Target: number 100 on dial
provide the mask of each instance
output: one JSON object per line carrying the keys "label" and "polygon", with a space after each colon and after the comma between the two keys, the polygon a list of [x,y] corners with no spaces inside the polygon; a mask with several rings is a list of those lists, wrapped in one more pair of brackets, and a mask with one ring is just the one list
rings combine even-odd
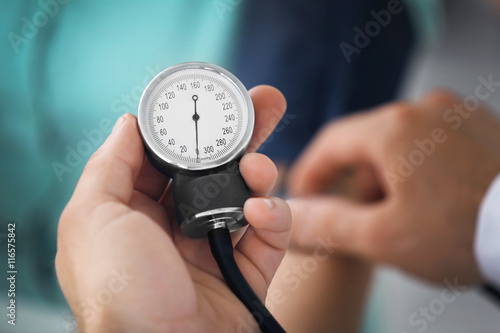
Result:
{"label": "number 100 on dial", "polygon": [[161,73],[150,83],[142,97],[139,108],[139,124],[145,141],[150,141],[149,147],[154,155],[158,155],[162,159],[167,159],[173,165],[184,169],[199,170],[216,167],[243,154],[252,134],[254,121],[253,106],[243,85],[230,73],[217,66],[201,63],[189,63],[172,67],[168,70]]}

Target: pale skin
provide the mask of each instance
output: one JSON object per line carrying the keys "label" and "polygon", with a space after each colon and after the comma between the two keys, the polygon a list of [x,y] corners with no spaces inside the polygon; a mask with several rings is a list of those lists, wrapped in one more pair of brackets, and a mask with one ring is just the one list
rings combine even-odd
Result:
{"label": "pale skin", "polygon": [[[352,333],[359,332],[361,328],[361,319],[371,278],[372,267],[371,263],[342,253],[329,234],[324,234],[315,240],[315,247],[294,246],[288,251],[278,269],[268,291],[267,305],[288,333],[328,333],[335,332]],[[347,174],[340,177],[341,181],[337,182],[334,189],[337,194],[352,200],[363,201],[368,200],[353,183],[356,179],[351,175]],[[315,223],[309,218],[307,223]]]}
{"label": "pale skin", "polygon": [[[335,332],[352,333],[359,332],[364,306],[371,280],[372,266],[369,262],[344,254],[333,247],[328,251],[317,241],[315,247],[292,246],[286,254],[277,271],[269,288],[266,304],[288,333],[328,333]],[[347,174],[335,186],[335,192],[356,200],[367,200],[360,196],[359,189],[352,185],[353,177]],[[279,176],[276,186],[281,187],[287,178],[288,169],[286,165],[277,163]],[[329,235],[325,234],[323,238],[323,244],[327,244]]]}
{"label": "pale skin", "polygon": [[[306,150],[287,177],[290,192],[298,197],[289,201],[294,222],[292,238],[292,246],[279,268],[269,290],[268,304],[289,333],[322,332],[358,332],[369,280],[372,263],[386,263],[394,265],[418,277],[439,283],[457,278],[460,284],[484,283],[474,260],[472,247],[478,206],[490,182],[500,171],[500,122],[483,107],[473,112],[460,112],[461,122],[445,123],[442,114],[454,105],[463,101],[463,97],[438,90],[417,103],[395,103],[349,117],[326,126]],[[427,157],[425,162],[401,183],[385,176],[387,171],[396,172],[400,156],[408,157],[415,148],[415,139],[431,138],[435,128],[442,128],[435,152]],[[318,240],[329,238],[334,245],[327,260],[314,254],[318,248],[324,249]]]}
{"label": "pale skin", "polygon": [[[269,294],[281,291],[295,302],[286,302],[277,308],[275,315],[287,325],[288,332],[357,332],[360,311],[369,276],[369,266],[356,258],[375,263],[391,264],[420,278],[437,283],[457,278],[460,283],[478,284],[483,282],[473,255],[473,244],[479,203],[493,177],[500,172],[500,123],[482,107],[463,120],[456,132],[443,122],[442,113],[453,104],[463,102],[463,97],[437,90],[419,102],[391,104],[326,125],[293,167],[285,182],[291,194],[299,197],[290,201],[294,222],[292,241],[292,250],[288,252],[273,281]],[[439,144],[436,152],[403,183],[389,184],[383,172],[388,170],[394,172],[397,168],[399,154],[407,158],[415,147],[414,140],[431,136],[431,130],[441,126],[448,137],[446,144]],[[339,244],[331,260],[319,263],[318,268],[295,290],[290,282],[284,282],[283,277],[290,268],[302,263],[318,245],[317,238],[330,236]],[[350,292],[352,296],[342,298],[347,301],[343,307],[331,300]],[[490,0],[499,13],[500,1]],[[344,197],[345,191],[356,196],[355,200]],[[346,172],[351,179],[355,169],[354,178],[346,182]],[[352,258],[343,260],[341,253]],[[350,261],[352,266],[345,265]]]}
{"label": "pale skin", "polygon": [[[354,257],[395,265],[417,276],[436,282],[457,277],[460,283],[483,283],[472,254],[472,244],[478,206],[490,182],[500,170],[500,159],[496,153],[500,146],[500,122],[482,108],[470,114],[457,129],[450,129],[442,117],[444,111],[462,98],[448,93],[437,92],[417,103],[396,103],[350,117],[325,127],[292,170],[289,182],[292,192],[299,197],[290,201],[294,222],[292,241],[294,248],[284,261],[271,285],[268,304],[284,327],[291,332],[329,332],[334,329],[346,332],[356,332],[370,274],[370,265]],[[168,215],[171,199],[164,191],[168,180],[145,162],[135,119],[128,115],[89,163],[61,219],[56,266],[62,288],[83,332],[171,331],[176,332],[233,332],[239,327],[238,318],[247,319],[249,314],[224,284],[205,244],[183,237],[175,227],[175,220]],[[251,225],[244,235],[235,237],[237,262],[262,300],[287,247],[290,225],[290,211],[285,203],[273,197],[270,209],[263,198],[247,201],[245,212]],[[390,184],[384,174],[398,168],[398,155],[407,156],[414,148],[414,140],[426,138],[437,127],[444,128],[447,139],[436,145],[436,151],[403,182]],[[256,195],[263,196],[269,192],[276,178],[276,169],[268,159],[258,154],[249,154],[241,162],[242,175]],[[265,126],[276,126],[276,113],[284,112],[284,101],[277,91],[267,86],[251,91],[258,118],[255,134],[264,132]],[[83,316],[79,309],[108,286],[113,268],[134,277],[122,291],[113,295],[112,301],[95,312],[93,317]],[[331,237],[335,245],[328,258],[318,261],[313,272],[300,276],[301,282],[294,287],[282,278],[293,265],[301,264],[313,255],[319,238]],[[355,169],[355,200],[324,192],[334,188],[345,169]],[[259,134],[253,143],[258,146],[264,138]]]}
{"label": "pale skin", "polygon": [[[136,118],[130,114],[120,118],[108,139],[90,159],[72,196],[60,219],[58,234],[58,250],[56,258],[56,270],[61,287],[75,315],[81,332],[235,332],[242,321],[258,332],[258,328],[247,310],[227,287],[211,254],[206,240],[191,239],[181,234],[172,213],[172,197],[167,186],[169,179],[157,171],[145,160],[143,144],[139,135]],[[268,158],[260,154],[250,152],[241,159],[240,171],[255,197],[245,202],[244,211],[250,225],[246,230],[233,235],[236,261],[247,280],[259,297],[264,300],[271,280],[287,249],[291,230],[291,215],[289,207],[282,199],[267,197],[277,177],[276,167]],[[250,147],[258,147],[266,137],[261,134],[274,127],[285,111],[286,103],[280,92],[269,86],[260,86],[250,90],[256,113],[256,126]],[[125,283],[116,280],[116,272],[126,275]],[[103,297],[108,289],[111,299]]]}
{"label": "pale skin", "polygon": [[[478,284],[484,282],[474,257],[473,244],[479,206],[491,182],[500,171],[500,121],[482,106],[471,112],[452,112],[462,120],[444,121],[444,113],[463,102],[463,97],[444,91],[437,91],[417,102],[407,102],[384,105],[372,111],[357,114],[326,126],[310,145],[290,172],[289,187],[292,194],[298,198],[289,201],[294,221],[292,243],[299,249],[313,249],[317,244],[317,237],[329,235],[338,244],[337,251],[373,262],[393,265],[415,276],[438,283],[457,278],[461,284]],[[353,200],[324,192],[335,184],[345,169],[357,170],[357,191],[364,200]],[[401,176],[398,172],[402,157],[407,160],[417,147],[414,140],[434,139],[435,148],[409,175]],[[434,129],[442,129],[435,138]],[[390,174],[397,174],[399,178],[390,178]]]}
{"label": "pale skin", "polygon": [[360,332],[360,321],[371,276],[371,265],[354,258],[342,255],[335,250],[329,253],[323,249],[316,255],[312,252],[301,251],[293,249],[288,251],[279,268],[271,284],[268,293],[267,305],[288,333],[329,333],[334,332],[351,333]]}
{"label": "pale skin", "polygon": [[496,0],[491,0],[489,1],[493,7],[497,12],[499,15],[500,13],[500,1]]}

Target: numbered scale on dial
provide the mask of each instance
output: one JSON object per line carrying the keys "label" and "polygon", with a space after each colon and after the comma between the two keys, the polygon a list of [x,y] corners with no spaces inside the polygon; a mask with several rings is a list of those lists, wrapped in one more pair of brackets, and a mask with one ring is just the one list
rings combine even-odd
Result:
{"label": "numbered scale on dial", "polygon": [[[204,63],[190,62],[168,68],[153,79],[144,92],[139,105],[138,117],[140,130],[148,156],[153,165],[174,179],[174,201],[176,201],[177,215],[182,230],[194,237],[203,237],[210,228],[211,223],[225,222],[232,231],[245,224],[242,209],[244,202],[249,197],[248,190],[237,169],[227,167],[233,162],[237,163],[244,153],[252,135],[254,124],[254,115],[253,104],[245,87],[236,77],[226,70],[215,65]],[[232,188],[217,188],[218,197],[211,198],[211,194],[206,194],[201,201],[199,193],[203,194],[208,186],[223,187],[221,180],[225,177],[230,180]],[[206,205],[197,204],[204,200],[208,201]],[[189,207],[183,212],[179,207]],[[244,189],[237,193],[236,188]]]}
{"label": "numbered scale on dial", "polygon": [[148,115],[147,126],[143,128],[155,142],[154,151],[166,155],[171,162],[187,169],[196,170],[209,168],[225,162],[232,156],[235,151],[240,153],[239,148],[247,143],[249,137],[248,128],[253,126],[253,119],[249,116],[248,103],[240,90],[230,78],[217,71],[197,68],[187,67],[171,73],[162,78],[155,78],[154,87],[141,103],[146,109]]}

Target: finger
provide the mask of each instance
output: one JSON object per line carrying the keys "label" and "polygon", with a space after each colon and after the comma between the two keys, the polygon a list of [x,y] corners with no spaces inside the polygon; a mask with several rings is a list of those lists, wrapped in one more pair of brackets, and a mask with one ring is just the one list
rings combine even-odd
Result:
{"label": "finger", "polygon": [[245,216],[250,225],[246,232],[237,244],[235,248],[235,257],[243,273],[261,299],[264,299],[265,294],[270,283],[287,249],[290,238],[291,222],[291,214],[290,209],[285,201],[277,198],[251,198],[245,203],[244,210]]}
{"label": "finger", "polygon": [[275,164],[266,156],[258,153],[251,153],[245,155],[240,162],[240,171],[247,185],[248,185],[254,196],[264,196],[268,194],[274,186],[278,175]]}
{"label": "finger", "polygon": [[497,129],[498,123],[498,118],[492,110],[488,109],[487,105],[482,104],[472,109],[468,106],[465,106],[466,98],[452,91],[444,89],[438,89],[428,93],[422,98],[418,104],[420,109],[435,113],[441,118],[445,117],[447,112],[448,114],[452,111],[464,117],[465,114],[467,120],[465,123],[470,125],[473,128],[481,127],[483,130],[477,133],[488,136],[487,141],[496,141],[500,140],[500,134]]}
{"label": "finger", "polygon": [[338,249],[346,253],[373,257],[370,252],[372,235],[369,234],[380,221],[381,204],[362,204],[346,199],[331,197],[315,197],[307,199],[294,199],[288,200],[292,213],[293,224],[291,245],[298,249],[312,250],[319,246],[325,247],[330,250]]}
{"label": "finger", "polygon": [[135,188],[136,190],[145,194],[153,199],[153,200],[158,201],[164,192],[170,178],[166,176],[159,171],[151,164],[147,158],[145,158],[140,172],[138,177],[135,183]]}
{"label": "finger", "polygon": [[337,175],[347,167],[354,167],[360,164],[373,164],[372,157],[377,155],[375,150],[379,150],[380,138],[376,135],[382,130],[378,127],[380,120],[370,114],[359,114],[332,124],[324,128],[309,146],[291,169],[288,179],[288,189],[291,195],[304,195],[320,191],[334,180]]}
{"label": "finger", "polygon": [[286,100],[279,90],[270,86],[261,85],[253,88],[249,92],[254,106],[255,114],[255,123],[253,135],[248,147],[247,152],[255,152],[261,144],[267,139],[281,119],[286,109]]}
{"label": "finger", "polygon": [[134,185],[142,165],[143,164],[144,154],[143,144],[138,131],[137,120],[132,114],[126,114],[119,118],[111,134],[106,140],[104,144],[94,153],[87,164],[77,185],[72,200],[83,200],[87,206],[87,211],[96,206],[102,203],[110,201],[120,202],[128,204],[133,193]]}
{"label": "finger", "polygon": [[427,110],[431,110],[435,111],[436,109],[440,110],[444,110],[452,106],[457,103],[461,103],[462,98],[458,95],[451,91],[443,89],[437,89],[427,93],[417,104],[421,107],[418,109]]}

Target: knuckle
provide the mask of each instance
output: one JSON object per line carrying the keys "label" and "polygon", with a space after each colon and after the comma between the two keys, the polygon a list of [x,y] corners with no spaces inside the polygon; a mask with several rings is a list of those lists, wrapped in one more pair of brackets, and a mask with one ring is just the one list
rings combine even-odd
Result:
{"label": "knuckle", "polygon": [[418,110],[416,106],[412,103],[408,102],[399,102],[393,104],[389,106],[384,110],[391,124],[399,128],[403,127],[404,128],[414,125],[415,121],[418,116]]}
{"label": "knuckle", "polygon": [[459,96],[455,93],[449,90],[445,89],[437,89],[427,93],[423,98],[423,103],[434,104],[442,105],[445,104],[452,104],[458,100],[459,100]]}
{"label": "knuckle", "polygon": [[319,132],[318,139],[317,141],[321,142],[325,142],[329,141],[331,135],[334,133],[337,126],[337,123],[333,122],[329,122],[322,127]]}
{"label": "knuckle", "polygon": [[383,129],[383,141],[382,148],[384,151],[390,148],[388,153],[392,154],[395,147],[399,147],[400,143],[406,141],[410,138],[413,138],[415,133],[419,126],[422,114],[418,110],[416,106],[412,103],[406,102],[397,102],[399,103],[394,103],[387,106],[381,110],[380,122]]}

